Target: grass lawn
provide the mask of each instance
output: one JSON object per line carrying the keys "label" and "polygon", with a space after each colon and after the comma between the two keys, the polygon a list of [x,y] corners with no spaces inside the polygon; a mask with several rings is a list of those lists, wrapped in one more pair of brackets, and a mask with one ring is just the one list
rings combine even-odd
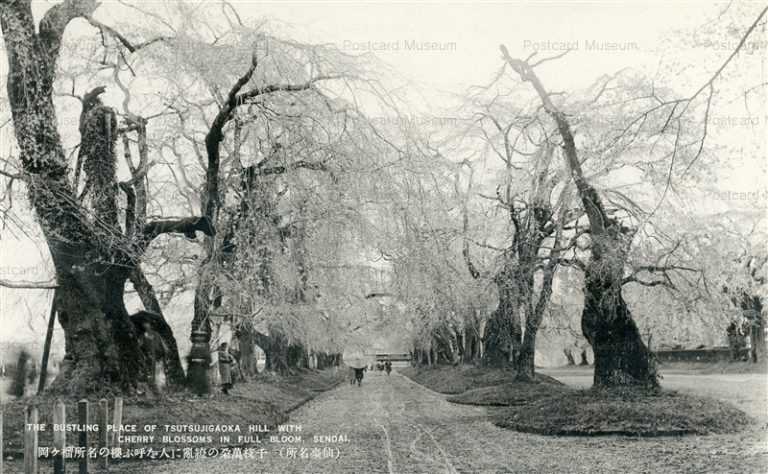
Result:
{"label": "grass lawn", "polygon": [[484,406],[510,406],[525,405],[559,394],[574,390],[560,383],[542,382],[526,383],[521,381],[474,389],[449,397],[448,401],[453,403]]}
{"label": "grass lawn", "polygon": [[[673,390],[650,391],[640,390],[604,390],[567,386],[550,376],[539,374],[533,383],[514,382],[514,371],[498,369],[445,366],[424,369],[410,368],[399,371],[413,380],[435,391],[452,395],[446,400],[456,403],[491,407],[489,413],[490,420],[497,426],[523,432],[551,435],[597,436],[602,435],[657,436],[695,434],[732,433],[756,426],[754,419],[730,403],[711,396],[703,387],[699,393],[681,392]],[[587,369],[580,368],[579,374]],[[591,372],[588,381],[591,386]]]}
{"label": "grass lawn", "polygon": [[573,390],[546,397],[525,405],[511,406],[505,409],[494,410],[491,415],[492,422],[498,426],[518,431],[549,435],[562,435],[592,436],[604,435],[659,436],[695,434],[700,435],[737,432],[754,425],[754,420],[732,405],[712,398],[680,393],[666,390],[655,393],[639,390],[611,390],[597,389]]}
{"label": "grass lawn", "polygon": [[[437,366],[429,368],[415,368],[411,367],[398,369],[398,372],[410,378],[416,382],[434,391],[445,394],[461,394],[469,390],[485,387],[491,387],[514,382],[515,372],[509,369],[484,368],[464,365],[465,366]],[[558,381],[546,375],[537,374],[536,380],[543,383],[561,385]]]}

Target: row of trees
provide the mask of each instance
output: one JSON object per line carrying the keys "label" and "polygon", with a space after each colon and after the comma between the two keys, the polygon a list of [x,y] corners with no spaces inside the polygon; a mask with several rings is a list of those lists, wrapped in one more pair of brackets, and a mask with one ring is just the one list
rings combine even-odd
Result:
{"label": "row of trees", "polygon": [[[66,338],[67,370],[57,380],[55,388],[75,394],[114,385],[128,391],[140,383],[147,362],[136,344],[142,330],[137,318],[150,318],[169,347],[169,380],[176,384],[186,381],[175,339],[162,313],[175,294],[194,291],[193,337],[208,346],[222,322],[233,326],[250,371],[254,342],[267,352],[268,368],[280,372],[306,365],[311,351],[322,364],[338,363],[348,333],[368,306],[358,277],[341,271],[345,263],[354,263],[370,217],[358,204],[374,198],[372,169],[398,157],[397,153],[361,110],[360,102],[392,105],[392,99],[373,78],[371,61],[344,55],[332,47],[297,43],[270,35],[265,25],[247,25],[226,1],[200,12],[181,2],[160,13],[132,4],[120,5],[145,21],[142,25],[108,25],[96,18],[98,3],[86,0],[69,0],[51,7],[36,25],[30,1],[3,2],[0,11],[9,67],[8,96],[19,153],[18,160],[9,160],[3,175],[13,185],[23,184],[51,254],[57,282],[55,307]],[[57,108],[65,111],[74,97],[81,106],[77,128],[57,120]],[[124,297],[129,281],[146,311],[129,316]],[[187,376],[204,384],[205,358],[191,357]],[[65,34],[74,23],[87,28],[73,31],[80,41],[66,44]],[[102,96],[122,105],[117,109],[102,104]]]}
{"label": "row of trees", "polygon": [[[764,10],[738,31],[739,45],[693,94],[673,82],[678,72],[667,66],[659,78],[629,68],[600,78],[589,88],[567,94],[550,92],[540,72],[569,58],[517,58],[501,46],[501,71],[490,85],[469,89],[450,126],[437,131],[398,120],[401,101],[377,80],[388,72],[371,58],[346,55],[331,46],[303,44],[272,34],[267,24],[247,24],[227,2],[194,8],[182,2],[156,10],[123,1],[110,7],[143,19],[142,26],[102,22],[96,1],[67,0],[50,8],[36,24],[29,0],[0,3],[0,15],[9,67],[8,97],[19,156],[6,161],[2,175],[9,187],[23,185],[57,272],[55,307],[66,337],[67,368],[55,388],[80,393],[112,384],[128,391],[140,383],[146,362],[138,347],[140,324],[126,309],[126,288],[129,283],[171,351],[167,364],[170,382],[206,381],[207,354],[221,324],[231,324],[250,372],[254,343],[266,351],[268,368],[282,373],[308,364],[310,353],[326,363],[337,363],[344,348],[371,339],[394,322],[411,336],[416,359],[428,364],[481,361],[491,366],[513,366],[519,380],[533,379],[537,336],[543,325],[579,332],[594,350],[596,385],[658,385],[652,354],[642,334],[663,325],[716,326],[723,303],[749,312],[761,328],[765,259],[752,235],[737,252],[725,236],[733,226],[686,208],[694,190],[729,152],[710,145],[709,114],[744,88],[725,86],[745,60],[734,61],[746,38],[764,29]],[[192,357],[185,375],[173,332],[163,313],[178,294],[194,292],[191,334],[204,351]],[[643,333],[629,308],[642,313]],[[77,118],[73,124],[58,118],[61,113]],[[582,313],[574,331],[573,308]]]}
{"label": "row of trees", "polygon": [[[700,191],[710,172],[734,155],[732,151],[714,144],[708,124],[717,107],[727,108],[735,97],[760,85],[736,80],[728,68],[742,68],[755,61],[738,53],[748,37],[765,32],[765,10],[749,13],[748,22],[730,30],[737,32],[738,46],[718,63],[719,69],[701,74],[703,84],[692,93],[675,84],[662,90],[657,78],[629,68],[600,78],[585,91],[553,93],[546,87],[538,71],[559,64],[564,56],[515,58],[502,46],[502,69],[491,85],[471,89],[463,106],[456,113],[464,127],[455,131],[456,138],[440,147],[456,169],[456,195],[446,193],[450,179],[434,185],[432,191],[441,208],[446,229],[432,225],[427,231],[434,252],[424,262],[446,261],[425,279],[460,273],[455,262],[463,255],[467,267],[462,277],[411,301],[418,323],[414,351],[419,360],[455,362],[466,336],[463,331],[474,310],[471,296],[486,296],[485,309],[496,307],[483,319],[482,359],[485,364],[514,367],[520,380],[533,378],[536,337],[557,285],[557,300],[571,302],[571,313],[581,311],[579,328],[594,352],[596,386],[635,385],[656,387],[658,383],[649,335],[716,332],[721,340],[730,318],[745,313],[753,321],[754,341],[764,355],[765,251],[754,246],[764,239],[765,222],[759,212],[716,215],[688,204],[702,198]],[[576,269],[582,273],[583,293],[576,288],[564,272]],[[455,296],[473,280],[488,284],[456,300]],[[642,309],[645,331],[640,330],[629,306]],[[431,318],[418,313],[431,300],[450,308],[430,308]],[[669,78],[682,73],[668,65]],[[753,104],[747,92],[747,110]],[[422,267],[411,273],[428,273]]]}

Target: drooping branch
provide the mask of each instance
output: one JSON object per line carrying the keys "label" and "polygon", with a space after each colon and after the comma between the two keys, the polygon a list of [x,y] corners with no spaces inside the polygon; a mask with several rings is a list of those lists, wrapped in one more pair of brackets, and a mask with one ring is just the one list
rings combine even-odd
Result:
{"label": "drooping branch", "polygon": [[[680,271],[698,273],[703,274],[702,270],[690,267],[678,265],[643,265],[633,268],[630,274],[623,278],[622,285],[634,282],[646,286],[664,286],[670,289],[677,290],[677,287],[672,280],[669,273],[673,271]],[[660,275],[661,279],[645,280],[638,276],[643,273],[648,273],[654,275]]]}
{"label": "drooping branch", "polygon": [[[240,93],[242,89],[251,79],[258,65],[255,51],[249,69],[237,80],[228,93],[222,106],[213,121],[205,140],[208,162],[206,176],[205,207],[203,212],[212,222],[216,222],[216,218],[220,205],[218,176],[220,164],[220,146],[224,138],[224,127],[232,118],[236,108],[259,96],[280,92],[297,92],[311,89],[317,82],[339,78],[342,76],[325,75],[317,76],[301,84],[276,84],[259,87]],[[294,168],[303,168],[327,171],[323,164],[303,161],[290,165]],[[264,168],[260,174],[280,174],[287,170],[283,167]]]}
{"label": "drooping branch", "polygon": [[308,90],[312,88],[318,82],[337,79],[341,79],[345,77],[341,75],[319,75],[310,79],[303,83],[297,84],[275,84],[253,89],[241,94],[236,97],[236,105],[241,105],[259,96],[280,92],[298,92]]}
{"label": "drooping branch", "polygon": [[89,23],[103,32],[112,36],[124,46],[131,54],[143,48],[159,42],[169,41],[172,38],[165,36],[161,36],[138,43],[132,42],[119,32],[113,28],[97,20],[91,16],[87,16],[86,18]]}

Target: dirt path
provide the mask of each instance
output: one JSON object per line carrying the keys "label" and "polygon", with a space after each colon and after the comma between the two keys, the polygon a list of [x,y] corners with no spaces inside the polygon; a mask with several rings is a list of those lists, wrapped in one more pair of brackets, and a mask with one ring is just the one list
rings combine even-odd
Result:
{"label": "dirt path", "polygon": [[[349,473],[576,472],[764,472],[768,462],[768,449],[764,431],[725,436],[642,439],[621,437],[585,438],[556,438],[525,434],[499,429],[488,422],[483,408],[456,405],[446,402],[444,396],[430,391],[393,372],[392,376],[368,374],[361,388],[345,385],[323,394],[291,415],[291,423],[302,426],[302,444],[264,443],[264,459],[237,460],[227,459],[186,461],[158,464],[131,465],[130,472],[150,472],[154,474],[284,473]],[[314,447],[339,448],[339,458],[316,459],[309,456]],[[313,435],[346,435],[350,442],[337,444],[314,444]],[[306,449],[307,458],[288,459],[288,448]]]}

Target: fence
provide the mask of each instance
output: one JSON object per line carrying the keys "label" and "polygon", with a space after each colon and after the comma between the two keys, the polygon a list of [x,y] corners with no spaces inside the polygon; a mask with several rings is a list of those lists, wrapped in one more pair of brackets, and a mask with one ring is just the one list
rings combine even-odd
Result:
{"label": "fence", "polygon": [[[39,450],[39,436],[41,424],[39,424],[39,408],[34,405],[27,406],[25,412],[23,469],[25,474],[38,474],[40,460],[52,460],[54,474],[64,474],[66,470],[67,453],[81,455],[68,457],[76,460],[78,467],[78,474],[88,474],[93,463],[99,463],[99,471],[109,470],[109,450],[116,445],[118,431],[114,428],[122,426],[123,408],[123,399],[118,397],[114,401],[111,422],[109,404],[106,399],[99,400],[96,409],[96,417],[95,424],[89,417],[89,400],[81,400],[77,403],[76,424],[80,428],[77,433],[77,445],[69,450],[67,437],[68,429],[66,406],[63,401],[57,399],[52,408],[52,417],[51,429],[53,433],[53,445],[46,456],[41,458]],[[3,412],[0,406],[0,474],[4,474],[3,431]],[[103,455],[91,458],[90,454],[92,449],[89,443],[89,434],[91,430],[87,427],[93,427],[98,436],[96,452]],[[109,429],[110,424],[113,429]]]}
{"label": "fence", "polygon": [[729,348],[716,347],[707,349],[690,349],[662,350],[656,351],[655,354],[658,360],[663,363],[678,362],[702,362],[711,363],[729,361],[733,359],[733,351]]}

